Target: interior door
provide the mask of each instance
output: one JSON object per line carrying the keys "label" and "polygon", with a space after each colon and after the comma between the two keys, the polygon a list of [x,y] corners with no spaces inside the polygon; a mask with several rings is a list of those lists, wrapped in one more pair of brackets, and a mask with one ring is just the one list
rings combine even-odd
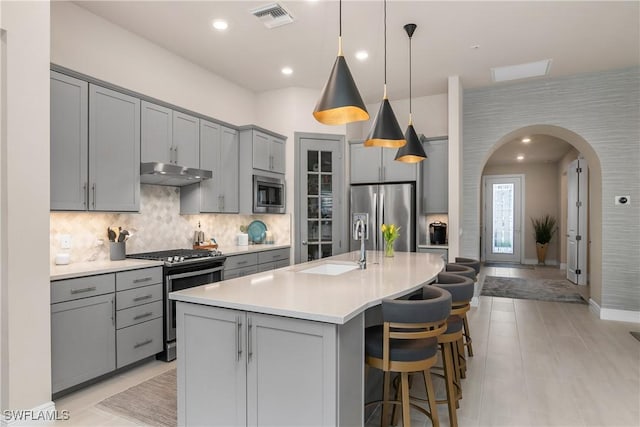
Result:
{"label": "interior door", "polygon": [[298,196],[300,203],[296,203],[297,216],[299,220],[297,224],[300,238],[296,250],[297,254],[296,259],[300,262],[310,261],[346,252],[348,243],[343,241],[346,213],[344,209],[344,142],[343,137],[335,135],[301,135],[296,143],[299,147]]}
{"label": "interior door", "polygon": [[521,237],[523,208],[522,203],[522,189],[524,177],[517,175],[484,176],[484,202],[485,208],[483,241],[485,242],[484,246],[485,261],[519,263],[521,262]]}
{"label": "interior door", "polygon": [[588,178],[588,168],[586,162],[582,159],[578,159],[569,164],[567,171],[567,258],[567,279],[576,284],[583,285],[587,285],[587,234]]}

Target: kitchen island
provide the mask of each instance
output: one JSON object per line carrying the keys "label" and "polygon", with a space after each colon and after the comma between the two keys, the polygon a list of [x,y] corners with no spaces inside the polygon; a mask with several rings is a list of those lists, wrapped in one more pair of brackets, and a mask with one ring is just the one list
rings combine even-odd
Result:
{"label": "kitchen island", "polygon": [[357,265],[359,253],[353,252],[320,260],[171,293],[170,298],[177,301],[178,381],[178,425],[279,425],[350,426],[363,424],[364,378],[364,341],[365,311],[377,307],[384,298],[398,298],[413,292],[434,279],[444,266],[443,258],[432,254],[397,252],[394,258],[385,258],[382,252],[367,252],[368,260],[367,270],[360,270]]}

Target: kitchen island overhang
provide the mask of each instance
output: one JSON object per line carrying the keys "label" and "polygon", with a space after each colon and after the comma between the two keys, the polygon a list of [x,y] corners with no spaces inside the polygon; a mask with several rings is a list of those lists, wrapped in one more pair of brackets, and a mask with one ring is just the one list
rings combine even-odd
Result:
{"label": "kitchen island overhang", "polygon": [[[398,298],[411,293],[432,281],[444,267],[443,259],[433,254],[397,252],[394,258],[385,258],[382,252],[368,252],[368,265],[366,270],[354,269],[333,276],[340,268],[357,262],[360,254],[354,252],[173,293],[169,297],[177,302],[178,372],[178,425],[359,425],[363,423],[364,381],[364,320],[366,309],[378,306],[384,298]],[[328,264],[338,266],[324,269],[325,275],[304,271]]]}

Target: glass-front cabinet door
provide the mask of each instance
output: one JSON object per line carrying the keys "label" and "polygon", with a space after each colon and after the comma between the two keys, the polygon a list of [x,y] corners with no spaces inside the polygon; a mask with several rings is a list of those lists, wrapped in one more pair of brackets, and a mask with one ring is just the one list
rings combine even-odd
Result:
{"label": "glass-front cabinet door", "polygon": [[333,168],[334,160],[332,151],[310,150],[307,153],[307,233],[308,261],[328,257],[333,255],[334,234],[333,230],[334,204],[334,173]]}

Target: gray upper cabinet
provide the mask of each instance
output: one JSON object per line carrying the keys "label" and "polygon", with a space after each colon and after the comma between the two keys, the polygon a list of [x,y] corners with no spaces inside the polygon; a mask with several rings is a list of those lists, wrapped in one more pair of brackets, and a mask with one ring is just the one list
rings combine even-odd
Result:
{"label": "gray upper cabinet", "polygon": [[106,211],[139,211],[140,174],[140,100],[118,92],[95,85],[89,84],[89,208],[93,210]]}
{"label": "gray upper cabinet", "polygon": [[252,144],[252,168],[275,173],[285,174],[285,139],[271,135],[256,129],[241,130],[241,139],[248,141]]}
{"label": "gray upper cabinet", "polygon": [[141,106],[142,113],[141,130],[141,162],[151,162],[174,163],[173,146],[173,118],[171,109],[151,103],[146,101],[142,101]]}
{"label": "gray upper cabinet", "polygon": [[239,154],[238,131],[209,121],[200,120],[200,164],[202,169],[213,171],[213,178],[200,183],[187,186],[181,188],[181,214],[193,214],[202,212],[217,213],[237,213],[239,209],[239,190],[238,186],[239,170]]}
{"label": "gray upper cabinet", "polygon": [[427,155],[427,159],[421,162],[423,184],[422,205],[422,212],[426,214],[448,213],[448,139],[437,139],[428,141],[424,145],[425,151]]}
{"label": "gray upper cabinet", "polygon": [[158,162],[174,164],[191,168],[200,168],[199,137],[200,119],[147,101],[142,101],[141,106],[142,111],[141,152],[142,162]]}
{"label": "gray upper cabinet", "polygon": [[50,113],[51,117],[50,138],[51,210],[86,210],[88,203],[88,83],[56,72],[52,71],[50,80],[51,84]]}
{"label": "gray upper cabinet", "polygon": [[199,130],[200,119],[173,110],[173,141],[175,162],[177,165],[192,168],[200,168],[199,137]]}
{"label": "gray upper cabinet", "polygon": [[352,142],[350,145],[350,171],[352,184],[387,182],[417,181],[417,165],[394,161],[397,149],[374,147],[365,147],[362,142]]}

